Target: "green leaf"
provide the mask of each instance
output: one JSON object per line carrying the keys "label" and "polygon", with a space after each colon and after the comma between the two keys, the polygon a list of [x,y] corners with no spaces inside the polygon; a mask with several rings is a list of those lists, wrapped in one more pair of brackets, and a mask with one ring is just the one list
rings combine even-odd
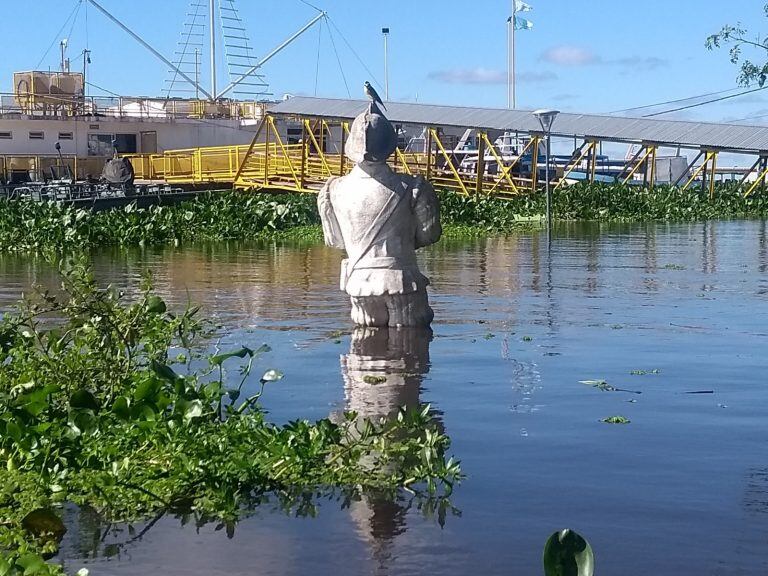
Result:
{"label": "green leaf", "polygon": [[151,363],[151,370],[161,378],[171,383],[176,382],[180,377],[167,365],[153,360]]}
{"label": "green leaf", "polygon": [[594,555],[590,545],[582,536],[569,529],[564,529],[551,535],[544,546],[543,560],[545,572],[545,576],[594,576]]}
{"label": "green leaf", "polygon": [[160,390],[160,385],[154,378],[146,378],[139,383],[134,393],[134,399],[138,402],[145,400],[154,400]]}
{"label": "green leaf", "polygon": [[215,355],[211,357],[210,362],[213,365],[218,366],[228,359],[233,357],[244,358],[247,356],[253,357],[254,351],[246,347],[243,347],[235,351],[227,353]]}
{"label": "green leaf", "polygon": [[123,420],[130,420],[130,400],[124,396],[120,396],[114,401],[112,408],[112,412],[119,418]]}
{"label": "green leaf", "polygon": [[147,300],[147,312],[154,314],[161,314],[166,312],[167,308],[166,304],[160,297],[156,296],[150,296]]}
{"label": "green leaf", "polygon": [[23,576],[31,576],[35,574],[48,573],[47,566],[42,556],[34,553],[28,553],[19,557],[19,558],[16,562],[20,567],[24,569]]}
{"label": "green leaf", "polygon": [[6,432],[14,441],[19,442],[21,441],[23,434],[22,428],[14,421],[9,421],[6,425]]}
{"label": "green leaf", "polygon": [[85,389],[81,389],[72,394],[70,398],[70,406],[75,409],[82,409],[91,410],[96,413],[99,409],[99,405],[95,396],[89,391]]}
{"label": "green leaf", "polygon": [[27,514],[21,521],[22,527],[37,537],[45,535],[50,535],[57,541],[61,539],[66,531],[66,528],[61,520],[51,509],[45,508],[39,508]]}

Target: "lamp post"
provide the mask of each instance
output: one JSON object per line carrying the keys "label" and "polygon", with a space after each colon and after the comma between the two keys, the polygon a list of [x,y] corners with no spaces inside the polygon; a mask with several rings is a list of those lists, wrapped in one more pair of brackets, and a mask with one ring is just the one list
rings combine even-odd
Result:
{"label": "lamp post", "polygon": [[544,109],[540,109],[533,112],[533,114],[538,120],[546,136],[545,171],[546,208],[546,217],[548,230],[551,229],[551,202],[550,179],[549,173],[550,157],[551,129],[554,121],[559,112],[558,110]]}
{"label": "lamp post", "polygon": [[389,88],[388,65],[388,38],[390,31],[389,27],[383,27],[381,31],[382,31],[384,46],[384,69],[385,91],[385,100],[389,102]]}

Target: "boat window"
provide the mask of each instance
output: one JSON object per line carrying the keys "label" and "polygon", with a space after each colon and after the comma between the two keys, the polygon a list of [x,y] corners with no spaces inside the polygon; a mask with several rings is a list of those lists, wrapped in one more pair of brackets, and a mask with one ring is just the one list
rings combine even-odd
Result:
{"label": "boat window", "polygon": [[58,139],[61,140],[73,140],[73,133],[71,132],[59,132],[58,135]]}
{"label": "boat window", "polygon": [[13,132],[7,131],[2,131],[4,132],[0,132],[0,139],[11,139],[13,138],[12,133]]}
{"label": "boat window", "polygon": [[115,146],[118,152],[132,154],[138,152],[137,141],[137,134],[115,134]]}
{"label": "boat window", "polygon": [[88,133],[88,156],[112,156],[114,151],[113,149],[112,142],[113,135],[109,134],[98,134]]}
{"label": "boat window", "polygon": [[42,131],[30,131],[29,134],[29,139],[40,139],[40,140],[44,139],[44,132]]}

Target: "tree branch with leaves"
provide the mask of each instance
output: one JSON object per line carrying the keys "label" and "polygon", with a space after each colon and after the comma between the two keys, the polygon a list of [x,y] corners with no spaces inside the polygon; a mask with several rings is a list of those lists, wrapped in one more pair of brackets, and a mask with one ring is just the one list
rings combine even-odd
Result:
{"label": "tree branch with leaves", "polygon": [[[730,59],[733,64],[740,64],[740,70],[737,80],[740,86],[750,86],[756,84],[760,87],[764,86],[768,80],[768,61],[762,62],[744,58],[743,49],[745,47],[762,52],[761,58],[768,58],[768,37],[757,36],[753,38],[748,37],[749,33],[740,23],[734,26],[726,24],[718,33],[708,36],[705,43],[707,49],[711,50],[727,45],[731,46],[729,51]],[[764,16],[768,17],[768,2],[763,7]]]}

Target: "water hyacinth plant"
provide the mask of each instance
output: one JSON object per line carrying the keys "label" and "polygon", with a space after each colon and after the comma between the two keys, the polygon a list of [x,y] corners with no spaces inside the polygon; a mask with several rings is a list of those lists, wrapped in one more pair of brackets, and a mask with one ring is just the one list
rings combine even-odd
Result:
{"label": "water hyacinth plant", "polygon": [[[134,204],[98,213],[51,202],[41,203],[0,199],[0,252],[37,252],[52,251],[63,253],[107,246],[137,246],[219,240],[245,240],[262,237],[281,237],[322,242],[322,236],[314,194],[277,194],[225,191],[202,194],[198,199],[177,204],[138,209]],[[768,213],[768,194],[758,192],[745,198],[735,185],[719,184],[713,200],[699,190],[660,186],[651,189],[615,184],[583,183],[556,190],[553,196],[553,217],[558,220],[629,221],[698,221],[723,218],[765,217]],[[492,233],[503,233],[536,226],[545,210],[544,195],[522,195],[509,199],[439,192],[445,237],[469,237]]]}
{"label": "water hyacinth plant", "polygon": [[[199,524],[214,518],[233,528],[239,517],[268,498],[278,498],[287,509],[308,505],[315,494],[340,489],[349,497],[372,490],[394,494],[403,489],[427,502],[425,509],[446,509],[445,499],[461,476],[458,463],[447,457],[449,441],[432,420],[428,406],[401,412],[394,418],[369,421],[349,412],[340,420],[296,420],[282,426],[270,422],[261,407],[260,396],[284,377],[278,369],[265,367],[259,378],[250,376],[266,347],[254,350],[245,347],[209,356],[199,344],[211,328],[194,308],[171,312],[146,282],[142,294],[132,302],[114,289],[98,287],[85,263],[77,262],[63,265],[62,297],[44,291],[26,301],[0,321],[0,575],[60,573],[59,566],[43,561],[53,555],[66,528],[59,519],[64,504],[92,509],[109,522],[141,520],[169,512],[193,515]],[[226,366],[242,368],[235,378],[228,377]]]}

